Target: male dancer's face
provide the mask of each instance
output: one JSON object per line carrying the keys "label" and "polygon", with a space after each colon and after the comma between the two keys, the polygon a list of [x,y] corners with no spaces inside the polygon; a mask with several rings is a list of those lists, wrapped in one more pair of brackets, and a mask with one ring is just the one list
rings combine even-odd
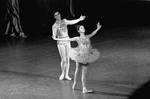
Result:
{"label": "male dancer's face", "polygon": [[57,12],[54,14],[54,18],[57,20],[61,20],[61,16],[59,12]]}

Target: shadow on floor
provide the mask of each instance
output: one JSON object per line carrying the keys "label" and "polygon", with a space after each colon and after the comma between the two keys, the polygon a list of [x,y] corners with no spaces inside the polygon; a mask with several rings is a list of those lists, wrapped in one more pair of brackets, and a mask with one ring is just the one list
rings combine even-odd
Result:
{"label": "shadow on floor", "polygon": [[142,85],[136,90],[135,90],[129,98],[130,99],[150,99],[150,93],[149,95],[150,89],[150,81],[148,81],[148,82]]}
{"label": "shadow on floor", "polygon": [[121,96],[126,97],[130,95],[127,94],[119,93],[107,92],[94,91],[94,94],[100,95],[104,95],[117,96]]}

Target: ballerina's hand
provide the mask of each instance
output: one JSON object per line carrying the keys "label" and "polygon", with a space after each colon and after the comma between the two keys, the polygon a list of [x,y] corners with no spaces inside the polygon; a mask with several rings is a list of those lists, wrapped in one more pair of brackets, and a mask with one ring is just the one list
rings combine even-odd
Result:
{"label": "ballerina's hand", "polygon": [[81,15],[80,18],[80,20],[84,20],[86,17]]}
{"label": "ballerina's hand", "polygon": [[51,37],[54,39],[54,36]]}
{"label": "ballerina's hand", "polygon": [[58,39],[53,36],[51,37],[55,40],[56,40]]}
{"label": "ballerina's hand", "polygon": [[97,28],[100,29],[102,25],[100,25],[99,21],[97,24]]}

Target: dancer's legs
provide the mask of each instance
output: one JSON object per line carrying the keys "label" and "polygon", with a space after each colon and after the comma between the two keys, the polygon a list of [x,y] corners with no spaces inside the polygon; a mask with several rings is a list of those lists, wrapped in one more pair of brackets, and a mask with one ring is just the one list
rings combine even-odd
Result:
{"label": "dancer's legs", "polygon": [[10,21],[8,21],[5,33],[4,35],[8,35],[8,34],[10,27]]}
{"label": "dancer's legs", "polygon": [[80,64],[77,62],[76,63],[76,68],[74,76],[74,80],[73,84],[72,89],[75,89],[76,84],[77,80],[78,77],[80,72],[81,68]]}
{"label": "dancer's legs", "polygon": [[65,45],[58,44],[58,46],[57,44],[59,52],[61,59],[61,68],[62,72],[60,77],[58,78],[61,80],[63,80],[65,75],[65,71],[66,59],[66,50]]}
{"label": "dancer's legs", "polygon": [[92,92],[92,90],[88,90],[86,86],[86,81],[87,71],[88,67],[83,65],[82,68],[82,75],[81,79],[82,83],[83,93],[87,93]]}
{"label": "dancer's legs", "polygon": [[12,1],[11,5],[12,3],[13,14],[12,15],[14,28],[15,28],[17,35],[24,38],[28,36],[25,36],[24,31],[23,33],[20,21],[19,8],[19,4],[18,0],[12,0]]}
{"label": "dancer's legs", "polygon": [[19,15],[17,16],[19,17],[16,17],[17,15],[13,17],[13,24],[16,31],[16,33],[19,33],[17,35],[21,37],[28,37],[24,35],[24,32],[23,32],[21,27]]}
{"label": "dancer's legs", "polygon": [[87,68],[86,66],[82,66],[82,75],[81,79],[82,83],[82,88],[86,88],[86,80]]}
{"label": "dancer's legs", "polygon": [[69,76],[69,72],[70,64],[70,60],[69,51],[71,47],[70,43],[69,41],[65,47],[66,47],[66,69],[65,67],[66,71],[65,78],[69,80],[71,80],[71,78]]}

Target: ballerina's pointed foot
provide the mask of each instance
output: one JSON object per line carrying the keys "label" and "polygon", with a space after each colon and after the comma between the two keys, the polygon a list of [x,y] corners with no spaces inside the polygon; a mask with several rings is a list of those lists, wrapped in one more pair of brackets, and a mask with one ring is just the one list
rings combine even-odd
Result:
{"label": "ballerina's pointed foot", "polygon": [[75,82],[72,86],[73,91],[74,90],[76,85],[76,84]]}
{"label": "ballerina's pointed foot", "polygon": [[93,93],[93,91],[91,90],[85,89],[84,88],[82,92],[85,93]]}
{"label": "ballerina's pointed foot", "polygon": [[64,75],[62,74],[59,78],[59,80],[64,80]]}
{"label": "ballerina's pointed foot", "polygon": [[68,76],[66,76],[65,79],[70,81],[71,79],[72,81],[72,78]]}

